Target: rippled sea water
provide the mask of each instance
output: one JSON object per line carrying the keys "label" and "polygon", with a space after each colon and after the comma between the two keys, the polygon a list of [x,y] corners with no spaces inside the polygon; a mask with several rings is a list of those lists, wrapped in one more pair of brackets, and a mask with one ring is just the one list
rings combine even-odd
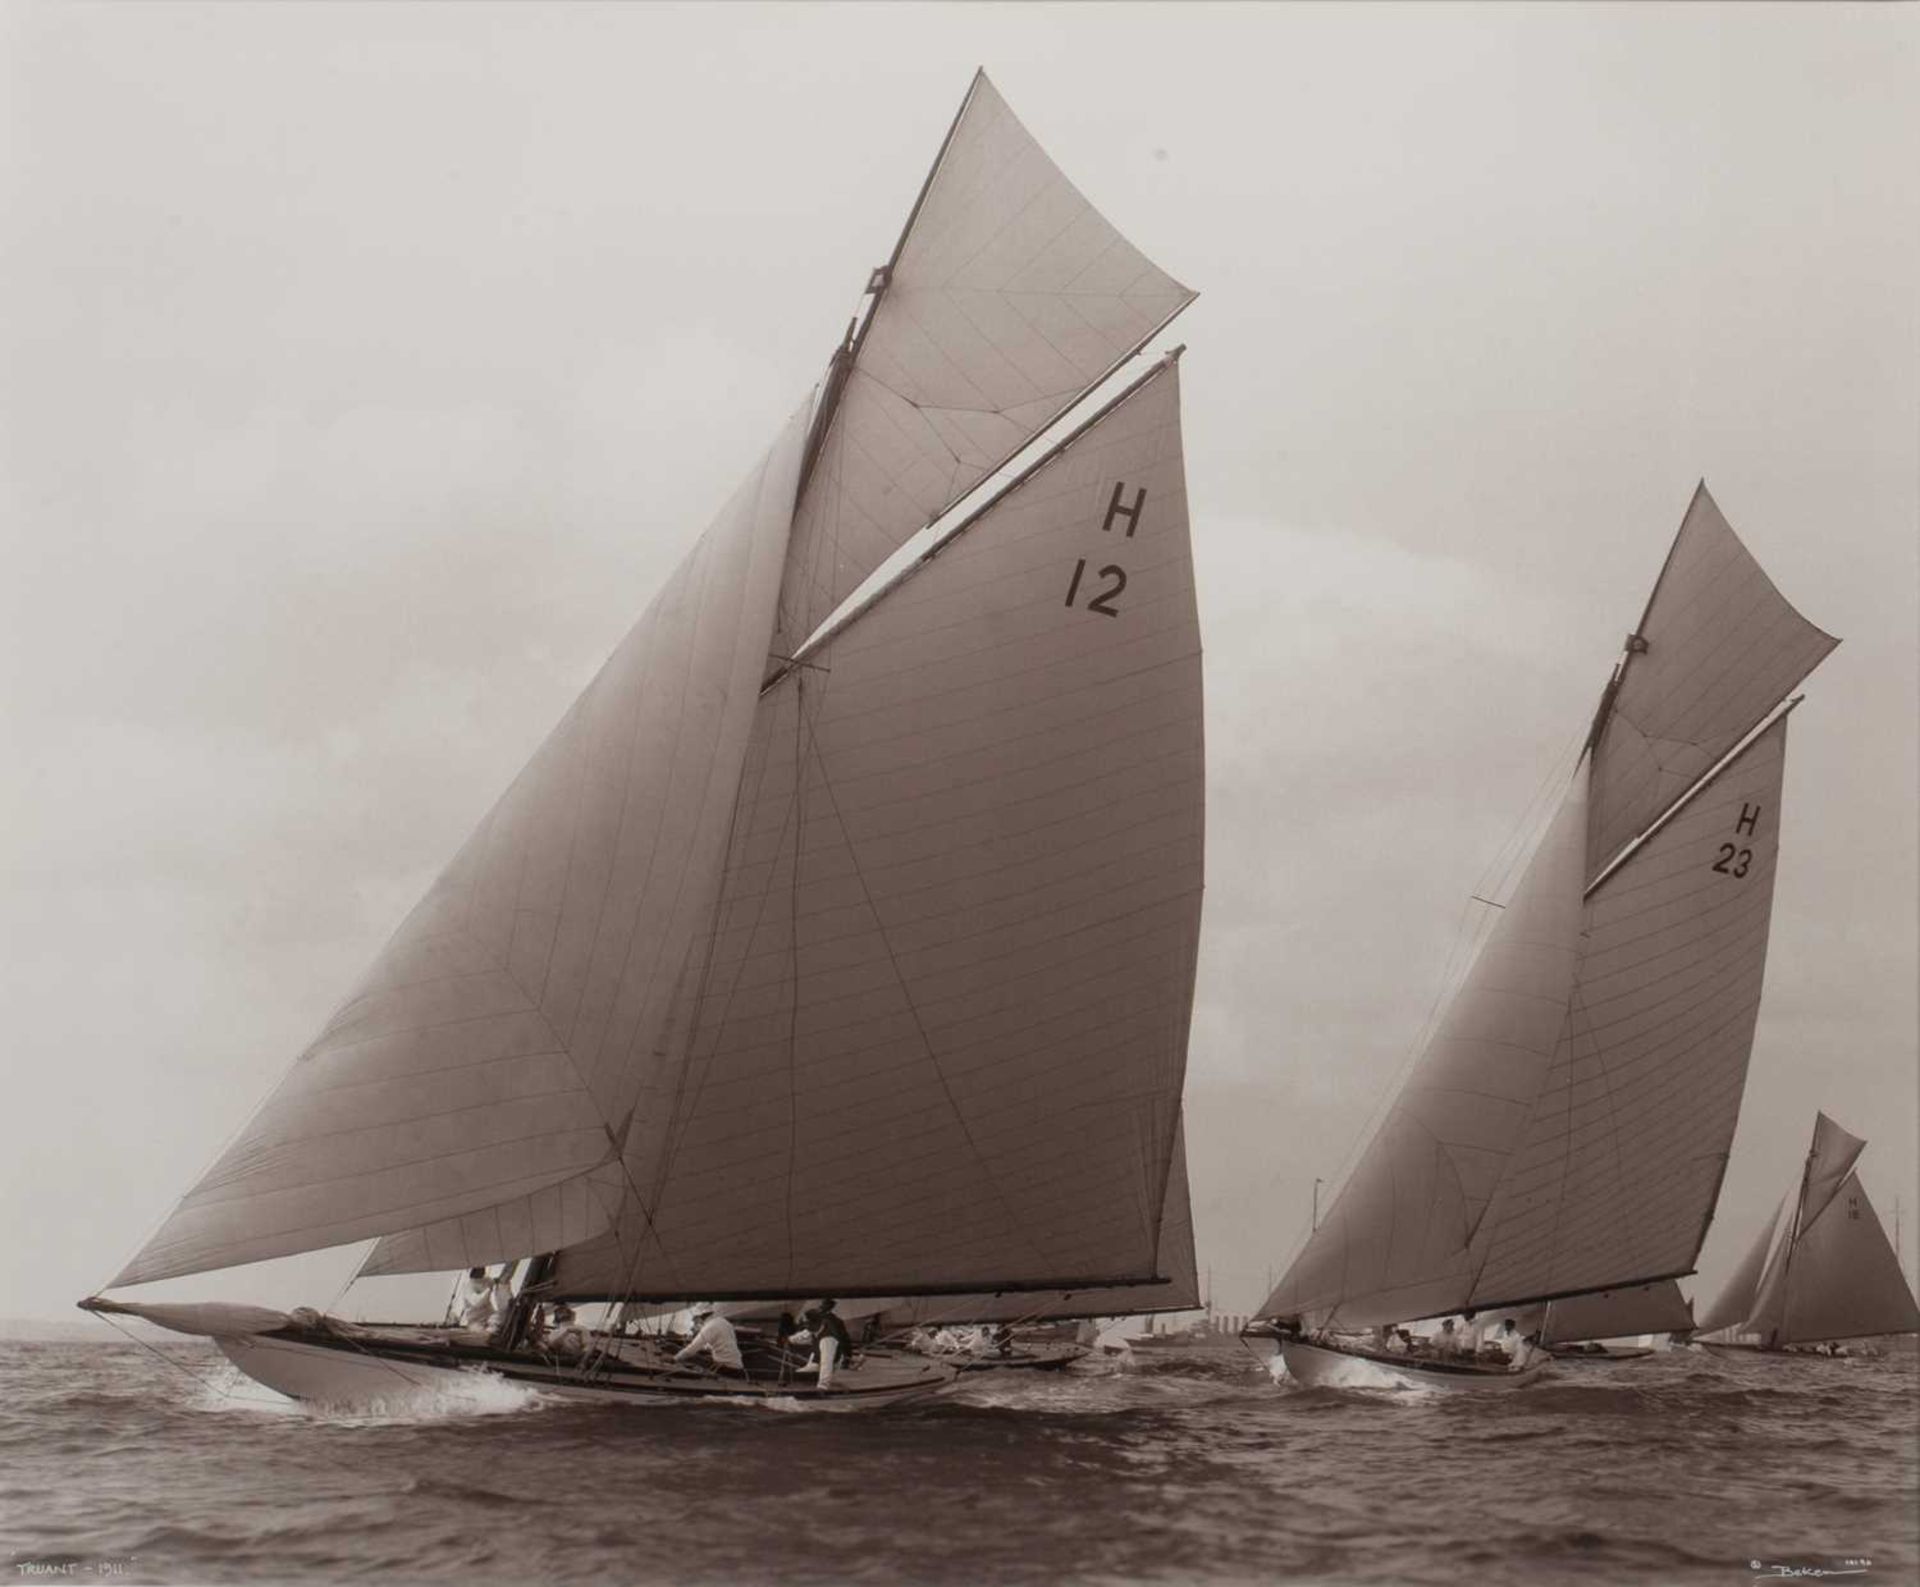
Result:
{"label": "rippled sea water", "polygon": [[1746,1582],[1790,1568],[1872,1562],[1846,1581],[1910,1583],[1920,1565],[1920,1360],[1842,1361],[1675,1352],[1632,1363],[1561,1365],[1547,1381],[1507,1394],[1470,1397],[1278,1387],[1252,1354],[1160,1352],[1110,1375],[974,1374],[936,1401],[836,1416],[731,1407],[573,1407],[486,1380],[470,1391],[348,1416],[295,1407],[236,1375],[210,1347],[185,1340],[162,1347],[172,1368],[136,1344],[0,1344],[0,1555],[11,1578],[134,1582],[785,1583],[1339,1583]]}

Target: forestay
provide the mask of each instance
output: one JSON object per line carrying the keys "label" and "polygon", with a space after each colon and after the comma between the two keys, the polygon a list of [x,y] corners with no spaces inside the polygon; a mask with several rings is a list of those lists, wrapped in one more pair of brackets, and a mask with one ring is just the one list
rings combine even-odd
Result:
{"label": "forestay", "polygon": [[1590,880],[1770,713],[1838,642],[1809,623],[1787,602],[1729,525],[1703,484],[1694,495],[1619,674],[1596,749],[1587,860]]}
{"label": "forestay", "polygon": [[1177,368],[1169,362],[764,695],[734,821],[716,934],[698,979],[689,1035],[656,1065],[626,1159],[630,1197],[612,1234],[559,1254],[556,1293],[649,1298],[917,1293],[1076,1287],[1166,1278],[1156,1253],[1181,1094],[1200,910],[1204,797],[1200,658],[1180,447]]}
{"label": "forestay", "polygon": [[679,971],[708,924],[771,628],[805,426],[798,414],[256,1116],[114,1282],[127,1285],[437,1224],[375,1260],[375,1269],[460,1266],[590,1236],[618,1207],[619,1149],[635,1095],[632,1055],[654,1045]]}
{"label": "forestay", "polygon": [[982,72],[976,79],[889,267],[877,274],[869,316],[829,384],[825,432],[796,514],[775,645],[786,656],[896,548],[1029,442],[1168,323],[1195,295],[1148,260],[1095,210],[1032,138]]}

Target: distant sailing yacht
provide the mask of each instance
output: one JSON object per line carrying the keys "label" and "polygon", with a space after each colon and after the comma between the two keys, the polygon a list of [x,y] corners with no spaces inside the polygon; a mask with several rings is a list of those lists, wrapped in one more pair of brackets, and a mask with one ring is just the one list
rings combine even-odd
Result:
{"label": "distant sailing yacht", "polygon": [[1700,1322],[1705,1344],[1777,1351],[1794,1346],[1920,1332],[1920,1312],[1895,1253],[1859,1179],[1855,1166],[1866,1145],[1820,1112],[1791,1215],[1781,1228],[1784,1201]]}
{"label": "distant sailing yacht", "polygon": [[[769,1345],[737,1380],[676,1368],[652,1341],[597,1333],[582,1361],[525,1350],[528,1309],[540,1300],[643,1302],[794,1296],[972,1296],[1148,1291],[1171,1282],[1161,1236],[1170,1193],[1186,1227],[1179,1123],[1201,904],[1204,788],[1200,644],[1189,546],[1176,353],[1159,360],[972,511],[969,498],[1145,347],[1194,296],[1130,245],[1070,184],[980,74],[825,377],[588,687],[234,1143],[113,1282],[121,1287],[376,1238],[361,1273],[443,1272],[530,1257],[509,1327],[491,1340],[225,1305],[81,1304],[211,1336],[241,1371],[294,1396],[347,1402],[476,1367],[567,1395],[637,1401],[741,1395],[874,1404],[941,1386],[951,1371],[916,1357],[869,1351],[823,1387]],[[856,603],[847,600],[909,537],[939,521],[939,537],[911,566]]]}
{"label": "distant sailing yacht", "polygon": [[1679,1277],[1691,1271],[1714,1210],[1739,1109],[1761,992],[1778,842],[1788,694],[1837,642],[1798,616],[1742,545],[1702,484],[1693,498],[1645,611],[1604,691],[1570,787],[1477,959],[1340,1194],[1260,1311],[1277,1326],[1287,1370],[1304,1382],[1417,1382],[1459,1387],[1512,1387],[1537,1371],[1373,1350],[1352,1332],[1459,1313],[1497,1325],[1530,1309]]}

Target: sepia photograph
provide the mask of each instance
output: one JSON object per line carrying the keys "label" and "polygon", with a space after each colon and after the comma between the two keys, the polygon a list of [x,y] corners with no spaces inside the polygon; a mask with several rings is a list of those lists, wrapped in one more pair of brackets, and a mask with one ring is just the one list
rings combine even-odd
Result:
{"label": "sepia photograph", "polygon": [[1915,1581],[1920,1556],[1920,5],[1206,0],[0,0],[0,1012],[0,1564],[10,1580],[237,1587],[1497,1587]]}

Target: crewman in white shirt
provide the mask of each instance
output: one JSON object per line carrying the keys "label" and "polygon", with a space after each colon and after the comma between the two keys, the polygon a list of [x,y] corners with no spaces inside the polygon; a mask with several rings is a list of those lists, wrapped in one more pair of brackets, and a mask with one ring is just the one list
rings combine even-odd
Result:
{"label": "crewman in white shirt", "polygon": [[456,1305],[461,1328],[485,1331],[491,1326],[495,1311],[494,1290],[483,1267],[475,1267],[470,1269]]}
{"label": "crewman in white shirt", "polygon": [[715,1369],[735,1375],[744,1375],[744,1367],[735,1332],[730,1322],[710,1305],[704,1303],[691,1309],[690,1318],[697,1329],[686,1345],[674,1355],[674,1362],[683,1362],[703,1351],[707,1352]]}

